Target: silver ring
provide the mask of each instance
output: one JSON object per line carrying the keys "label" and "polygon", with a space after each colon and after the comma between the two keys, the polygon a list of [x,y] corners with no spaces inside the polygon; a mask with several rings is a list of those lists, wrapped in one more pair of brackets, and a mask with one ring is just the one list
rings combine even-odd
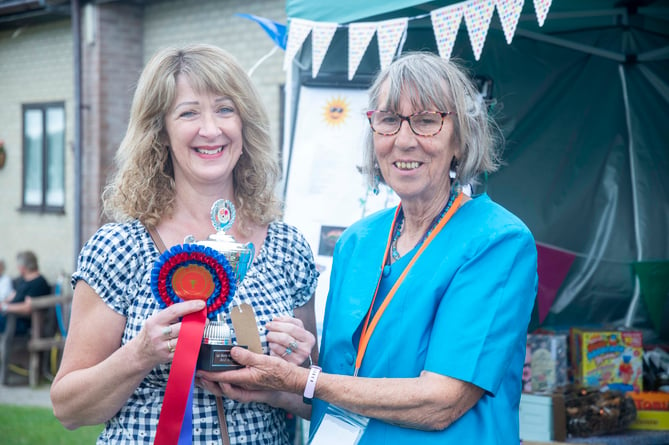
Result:
{"label": "silver ring", "polygon": [[175,350],[174,346],[171,344],[171,340],[173,339],[168,339],[167,342],[168,351],[171,353],[173,353]]}
{"label": "silver ring", "polygon": [[298,343],[294,340],[289,343],[288,348],[289,349],[292,351],[294,351],[298,349],[299,347]]}
{"label": "silver ring", "polygon": [[162,330],[162,334],[167,337],[171,337],[172,332],[172,328],[171,325],[167,325],[169,326],[165,326]]}

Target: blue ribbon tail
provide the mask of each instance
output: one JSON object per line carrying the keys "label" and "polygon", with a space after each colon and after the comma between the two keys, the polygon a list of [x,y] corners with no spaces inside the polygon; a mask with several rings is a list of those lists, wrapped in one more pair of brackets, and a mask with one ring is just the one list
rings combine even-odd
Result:
{"label": "blue ribbon tail", "polygon": [[194,378],[191,383],[189,394],[184,413],[184,417],[180,434],[178,442],[178,445],[192,445],[192,428],[193,424],[192,413],[193,400],[194,384]]}

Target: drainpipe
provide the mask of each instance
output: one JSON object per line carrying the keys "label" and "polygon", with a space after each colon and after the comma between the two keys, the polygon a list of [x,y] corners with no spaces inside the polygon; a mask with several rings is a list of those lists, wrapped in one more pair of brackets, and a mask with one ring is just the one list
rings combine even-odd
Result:
{"label": "drainpipe", "polygon": [[79,0],[72,0],[71,5],[71,16],[73,43],[74,65],[74,213],[73,255],[74,261],[72,270],[76,270],[78,254],[82,245],[82,199],[81,195],[82,173],[82,152],[81,148],[82,144],[82,96],[81,29],[81,9]]}

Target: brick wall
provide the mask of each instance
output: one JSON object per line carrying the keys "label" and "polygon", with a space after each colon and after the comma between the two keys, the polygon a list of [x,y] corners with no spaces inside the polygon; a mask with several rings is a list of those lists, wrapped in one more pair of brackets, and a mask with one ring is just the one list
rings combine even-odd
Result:
{"label": "brick wall", "polygon": [[[80,246],[74,246],[74,167],[73,158],[74,124],[74,68],[71,21],[64,20],[0,32],[0,97],[4,103],[0,110],[0,139],[4,139],[8,152],[7,164],[0,172],[0,227],[4,228],[0,241],[0,257],[5,257],[10,274],[16,274],[14,259],[16,252],[28,248],[35,250],[40,259],[42,269],[52,282],[61,270],[72,272]],[[113,156],[125,132],[134,87],[144,64],[157,50],[168,45],[191,43],[208,43],[220,46],[236,57],[247,71],[274,48],[274,43],[257,23],[233,15],[237,13],[248,13],[285,23],[285,2],[277,0],[168,0],[143,3],[123,2],[104,2],[89,5],[90,10],[82,15],[82,227],[82,241],[86,241],[102,223],[100,194],[113,167]],[[65,215],[43,215],[19,212],[21,201],[21,103],[65,100],[68,149],[65,168],[66,190]],[[253,77],[269,113],[275,146],[279,146],[280,124],[280,87],[286,78],[282,68],[284,51],[278,50],[255,69]]]}
{"label": "brick wall", "polygon": [[88,41],[85,35],[82,44],[83,85],[82,140],[83,169],[82,176],[82,238],[84,242],[91,236],[103,221],[101,217],[101,193],[113,168],[113,158],[126,130],[134,87],[143,66],[142,53],[142,8],[135,5],[115,3],[102,4],[95,7],[90,14],[84,14],[85,20],[91,20],[95,34]]}
{"label": "brick wall", "polygon": [[[52,283],[61,269],[71,270],[74,260],[72,245],[73,203],[72,147],[74,126],[73,91],[73,51],[70,22],[66,20],[42,25],[36,25],[0,32],[0,96],[2,103],[0,110],[0,139],[4,139],[8,154],[6,165],[0,172],[0,225],[2,232],[0,239],[0,256],[6,260],[8,273],[12,276],[17,276],[15,257],[20,250],[31,249],[37,254],[43,273]],[[21,211],[22,194],[22,104],[50,102],[65,102],[66,124],[65,186],[65,214],[44,214]]]}

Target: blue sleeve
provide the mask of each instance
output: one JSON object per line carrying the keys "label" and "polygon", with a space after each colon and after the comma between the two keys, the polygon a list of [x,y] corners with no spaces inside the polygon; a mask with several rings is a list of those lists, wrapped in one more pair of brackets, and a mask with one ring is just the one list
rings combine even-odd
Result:
{"label": "blue sleeve", "polygon": [[527,328],[537,289],[537,271],[536,248],[533,238],[527,229],[517,227],[513,230],[497,231],[489,236],[459,268],[442,299],[436,313],[425,366],[426,370],[470,382],[493,394],[497,391],[510,363],[515,350],[525,341]]}

